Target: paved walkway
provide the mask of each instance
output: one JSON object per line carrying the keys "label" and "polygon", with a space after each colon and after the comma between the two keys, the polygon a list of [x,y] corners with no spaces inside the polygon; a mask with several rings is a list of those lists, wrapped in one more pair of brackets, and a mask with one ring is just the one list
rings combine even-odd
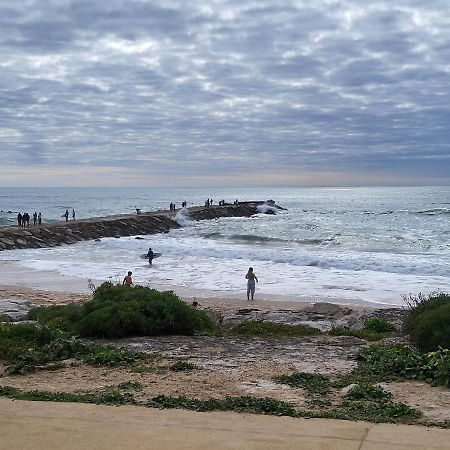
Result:
{"label": "paved walkway", "polygon": [[159,410],[140,407],[110,407],[84,404],[16,401],[0,398],[0,450],[48,450],[183,449],[245,450],[249,449],[268,450],[280,449],[323,450],[381,450],[450,449],[450,431],[425,427],[316,419],[301,419],[220,412],[208,413],[199,413],[181,410]]}

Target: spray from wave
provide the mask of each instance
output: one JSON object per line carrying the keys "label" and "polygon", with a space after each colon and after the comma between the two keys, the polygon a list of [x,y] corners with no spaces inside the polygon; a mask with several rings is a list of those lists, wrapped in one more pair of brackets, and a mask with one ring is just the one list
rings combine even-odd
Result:
{"label": "spray from wave", "polygon": [[195,221],[190,220],[188,216],[188,213],[186,208],[181,208],[176,214],[175,219],[178,224],[182,227],[187,227],[195,225]]}

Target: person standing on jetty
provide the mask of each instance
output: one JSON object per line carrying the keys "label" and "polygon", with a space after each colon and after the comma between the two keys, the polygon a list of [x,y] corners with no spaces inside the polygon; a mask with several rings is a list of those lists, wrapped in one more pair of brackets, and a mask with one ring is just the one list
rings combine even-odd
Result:
{"label": "person standing on jetty", "polygon": [[65,221],[68,222],[69,213],[67,208],[66,210],[62,217],[65,217]]}
{"label": "person standing on jetty", "polygon": [[37,225],[37,218],[38,216],[36,210],[33,215],[33,224],[34,226]]}
{"label": "person standing on jetty", "polygon": [[76,213],[74,209],[72,209],[72,219],[75,220],[76,220]]}
{"label": "person standing on jetty", "polygon": [[42,216],[41,212],[39,212],[38,217],[38,225],[41,225],[42,221]]}
{"label": "person standing on jetty", "polygon": [[132,272],[130,271],[129,270],[127,276],[124,277],[123,282],[122,284],[127,286],[130,287],[133,285],[132,276]]}
{"label": "person standing on jetty", "polygon": [[22,226],[22,221],[23,217],[21,213],[19,211],[17,218],[19,228],[20,227]]}
{"label": "person standing on jetty", "polygon": [[255,288],[255,281],[258,282],[258,280],[254,272],[252,267],[249,267],[248,271],[245,277],[248,281],[247,282],[247,300],[250,300],[250,293],[251,295],[251,300],[255,299],[254,298]]}

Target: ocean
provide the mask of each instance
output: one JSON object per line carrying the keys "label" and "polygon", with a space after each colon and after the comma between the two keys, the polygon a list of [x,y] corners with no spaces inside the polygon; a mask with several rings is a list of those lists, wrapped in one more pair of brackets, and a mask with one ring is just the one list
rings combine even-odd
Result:
{"label": "ocean", "polygon": [[[100,280],[121,280],[128,269],[133,271],[134,282],[162,289],[172,289],[181,295],[193,297],[245,297],[245,272],[252,265],[259,280],[256,293],[258,299],[299,301],[310,300],[357,304],[403,305],[403,295],[441,291],[450,293],[450,187],[293,188],[262,187],[230,189],[81,188],[0,188],[0,224],[15,224],[17,212],[42,212],[44,223],[60,220],[65,210],[75,208],[78,218],[135,212],[135,206],[145,211],[169,208],[170,202],[175,202],[178,208],[185,199],[189,206],[204,204],[206,198],[212,198],[216,204],[223,199],[228,202],[272,199],[286,210],[274,215],[259,214],[249,218],[224,218],[208,221],[192,222],[181,210],[176,217],[183,227],[164,234],[136,237],[107,238],[54,248],[0,251],[0,260],[13,260],[24,266],[39,270],[54,270],[61,274]],[[163,255],[150,267],[139,255],[146,252],[149,246]]]}

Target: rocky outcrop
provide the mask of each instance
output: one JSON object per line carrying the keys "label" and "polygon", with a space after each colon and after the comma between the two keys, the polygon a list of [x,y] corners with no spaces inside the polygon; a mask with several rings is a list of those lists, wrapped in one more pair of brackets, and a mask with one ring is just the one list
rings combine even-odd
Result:
{"label": "rocky outcrop", "polygon": [[114,216],[107,218],[100,218],[74,221],[23,228],[15,227],[5,227],[0,230],[0,250],[49,247],[75,243],[79,241],[96,239],[104,237],[116,237],[167,232],[172,228],[179,228],[178,223],[170,217],[165,215],[138,215],[134,216]]}
{"label": "rocky outcrop", "polygon": [[236,205],[231,205],[227,204],[224,206],[218,206],[214,205],[209,207],[193,207],[188,209],[187,214],[188,218],[194,220],[209,220],[222,217],[249,217],[260,212],[267,213],[272,214],[274,210],[284,209],[270,202],[270,207],[268,207],[266,211],[258,209],[267,202],[260,202],[254,201],[252,202],[242,202]]}
{"label": "rocky outcrop", "polygon": [[272,322],[293,325],[306,325],[320,330],[324,332],[330,331],[334,327],[342,327],[356,329],[363,328],[365,321],[370,318],[374,317],[383,318],[390,322],[396,330],[401,330],[405,311],[400,308],[372,309],[356,310],[338,305],[327,303],[317,303],[301,310],[262,310],[255,308],[250,308],[236,309],[224,311],[219,321],[222,328],[228,330],[245,321],[253,321]]}
{"label": "rocky outcrop", "polygon": [[[7,227],[0,227],[0,251],[4,250],[28,248],[54,247],[64,244],[71,244],[85,240],[92,240],[107,237],[117,237],[139,235],[146,235],[167,232],[171,229],[180,227],[175,218],[176,212],[160,211],[162,212],[145,213],[138,215],[122,215],[79,220],[34,226],[24,228],[11,226]],[[186,208],[186,214],[189,219],[196,220],[214,219],[220,217],[248,217],[258,212],[258,206],[265,202],[246,202],[235,205]]]}
{"label": "rocky outcrop", "polygon": [[0,322],[2,316],[8,317],[12,320],[17,321],[24,320],[28,312],[35,306],[30,301],[21,299],[13,298],[5,298],[0,300]]}

